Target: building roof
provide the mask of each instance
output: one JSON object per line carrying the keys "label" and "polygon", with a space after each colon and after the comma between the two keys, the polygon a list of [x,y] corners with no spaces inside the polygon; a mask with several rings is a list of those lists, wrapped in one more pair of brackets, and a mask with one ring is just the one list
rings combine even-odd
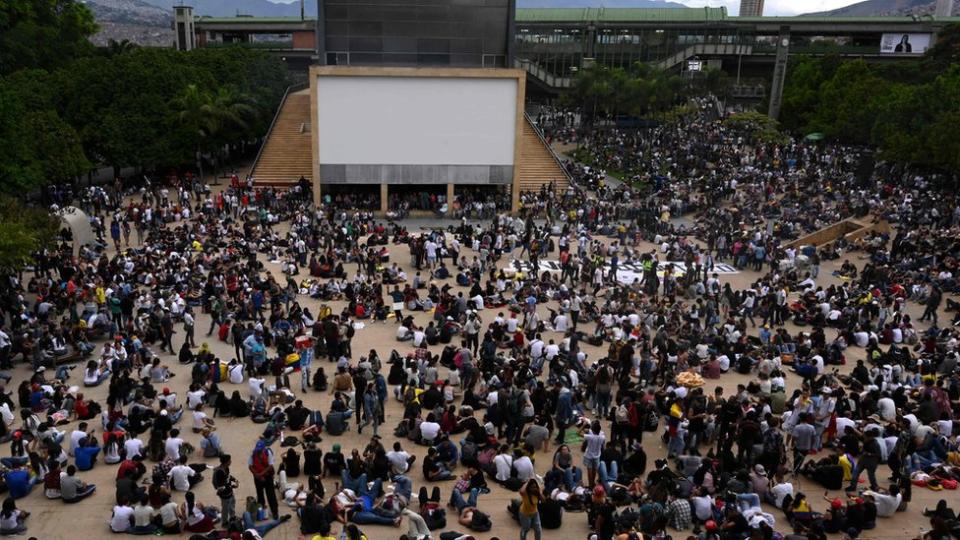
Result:
{"label": "building roof", "polygon": [[956,22],[960,21],[960,17],[940,17],[932,19],[924,18],[917,19],[907,16],[860,16],[856,17],[838,16],[768,16],[760,17],[753,16],[749,17],[732,17],[727,20],[734,22],[757,23],[819,23],[842,24],[869,23],[893,23]]}
{"label": "building roof", "polygon": [[306,17],[302,20],[299,16],[279,17],[259,17],[261,16],[219,17],[201,16],[194,19],[198,22],[205,24],[235,24],[245,22],[260,24],[309,23],[316,22],[316,17]]}
{"label": "building roof", "polygon": [[516,10],[516,22],[654,22],[658,21],[681,22],[698,22],[721,21],[727,19],[726,7],[713,8],[705,7],[703,8],[541,8],[520,8]]}

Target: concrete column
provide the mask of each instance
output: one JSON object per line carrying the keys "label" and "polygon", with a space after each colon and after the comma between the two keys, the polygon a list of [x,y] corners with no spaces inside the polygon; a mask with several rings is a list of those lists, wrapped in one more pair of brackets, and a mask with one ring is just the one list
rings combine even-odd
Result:
{"label": "concrete column", "polygon": [[944,18],[952,16],[953,4],[953,0],[938,0],[936,5],[935,12],[935,16],[938,18]]}
{"label": "concrete column", "polygon": [[773,77],[771,88],[768,114],[772,119],[777,119],[779,115],[782,102],[782,96],[786,75],[789,50],[790,36],[790,26],[781,26],[778,39],[775,62]]}
{"label": "concrete column", "polygon": [[447,183],[446,198],[447,206],[448,210],[447,213],[450,214],[453,212],[453,204],[455,197],[455,184],[451,183]]}
{"label": "concrete column", "polygon": [[389,209],[389,202],[388,197],[389,193],[388,184],[382,183],[380,186],[380,199],[381,197],[380,212],[385,215]]}
{"label": "concrete column", "polygon": [[321,188],[321,184],[318,177],[312,180],[312,192],[314,204],[314,208],[319,208],[322,202]]}

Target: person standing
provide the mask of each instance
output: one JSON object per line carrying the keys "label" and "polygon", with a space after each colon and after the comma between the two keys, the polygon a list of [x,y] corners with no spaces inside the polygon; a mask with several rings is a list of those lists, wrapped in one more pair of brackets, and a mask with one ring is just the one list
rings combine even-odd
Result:
{"label": "person standing", "polygon": [[856,467],[852,475],[850,484],[846,489],[847,492],[856,491],[859,478],[862,472],[866,471],[870,485],[870,489],[874,491],[878,490],[878,483],[876,477],[876,471],[881,459],[881,453],[880,442],[878,438],[878,432],[874,429],[866,431],[862,452],[856,462]]}
{"label": "person standing", "polygon": [[394,290],[389,293],[392,301],[392,307],[395,317],[396,324],[401,324],[403,320],[402,314],[402,310],[404,306],[404,295],[397,285],[395,285]]}
{"label": "person standing", "polygon": [[313,340],[309,340],[305,346],[299,351],[301,376],[301,389],[303,393],[307,393],[312,381],[311,367],[314,351]]}
{"label": "person standing", "polygon": [[793,443],[794,472],[798,473],[807,454],[811,452],[815,447],[816,430],[812,424],[811,425],[813,413],[799,413],[801,416],[799,421],[792,431],[791,436]]}
{"label": "person standing", "polygon": [[185,336],[185,344],[194,349],[196,346],[194,335],[195,321],[192,309],[188,306],[183,315],[183,325]]}
{"label": "person standing", "polygon": [[364,416],[363,422],[358,425],[358,433],[362,433],[362,428],[372,423],[374,436],[378,436],[378,426],[380,425],[382,416],[380,400],[377,391],[373,382],[368,382],[361,399],[357,401],[362,404]]}
{"label": "person standing", "polygon": [[535,540],[541,540],[542,532],[542,527],[539,512],[539,505],[542,500],[542,495],[540,487],[536,479],[531,477],[519,490],[521,501],[518,513],[518,519],[521,527],[520,536],[520,540],[526,540],[527,534],[532,528],[534,535]]}
{"label": "person standing", "polygon": [[220,459],[220,465],[215,468],[212,479],[212,483],[221,502],[221,518],[223,523],[229,523],[232,518],[236,516],[235,507],[236,501],[234,491],[239,485],[238,481],[230,474],[231,456],[228,454],[221,454]]}
{"label": "person standing", "polygon": [[277,498],[274,483],[275,472],[273,451],[269,448],[263,440],[258,440],[248,462],[248,467],[254,479],[258,503],[262,506],[268,504],[274,520],[279,519],[279,514]]}
{"label": "person standing", "polygon": [[919,320],[921,321],[932,320],[935,327],[938,323],[938,315],[937,311],[942,299],[942,291],[938,285],[934,284],[931,288],[931,290],[925,304],[925,310]]}
{"label": "person standing", "polygon": [[590,431],[585,434],[581,450],[583,454],[584,465],[588,473],[588,486],[594,486],[602,452],[606,441],[605,435],[602,431],[600,421],[594,420],[591,425]]}

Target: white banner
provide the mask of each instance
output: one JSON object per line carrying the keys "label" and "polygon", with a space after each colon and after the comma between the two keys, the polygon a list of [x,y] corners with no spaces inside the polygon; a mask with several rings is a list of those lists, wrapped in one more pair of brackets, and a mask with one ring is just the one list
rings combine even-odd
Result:
{"label": "white banner", "polygon": [[883,33],[881,40],[880,54],[913,54],[917,55],[922,54],[929,48],[931,41],[931,34],[925,33]]}
{"label": "white banner", "polygon": [[[619,263],[617,271],[617,282],[627,285],[637,280],[643,281],[643,266],[641,262]],[[685,263],[674,261],[659,261],[657,275],[663,277],[668,269],[677,277],[685,275],[687,269]],[[532,264],[528,261],[512,259],[509,264],[504,270],[507,276],[512,277],[517,271],[529,274],[532,270]],[[558,260],[547,259],[539,261],[539,273],[547,272],[559,276],[562,272],[562,266]],[[740,272],[734,267],[725,263],[715,263],[713,268],[709,273],[715,273],[719,275],[735,274]],[[604,265],[604,274],[609,274],[609,265]]]}

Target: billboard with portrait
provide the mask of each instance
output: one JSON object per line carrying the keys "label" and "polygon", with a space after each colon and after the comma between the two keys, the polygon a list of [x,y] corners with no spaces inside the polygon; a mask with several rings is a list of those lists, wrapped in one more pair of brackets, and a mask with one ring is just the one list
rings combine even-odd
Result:
{"label": "billboard with portrait", "polygon": [[880,54],[923,54],[929,47],[931,43],[931,34],[927,33],[884,33],[882,36]]}

